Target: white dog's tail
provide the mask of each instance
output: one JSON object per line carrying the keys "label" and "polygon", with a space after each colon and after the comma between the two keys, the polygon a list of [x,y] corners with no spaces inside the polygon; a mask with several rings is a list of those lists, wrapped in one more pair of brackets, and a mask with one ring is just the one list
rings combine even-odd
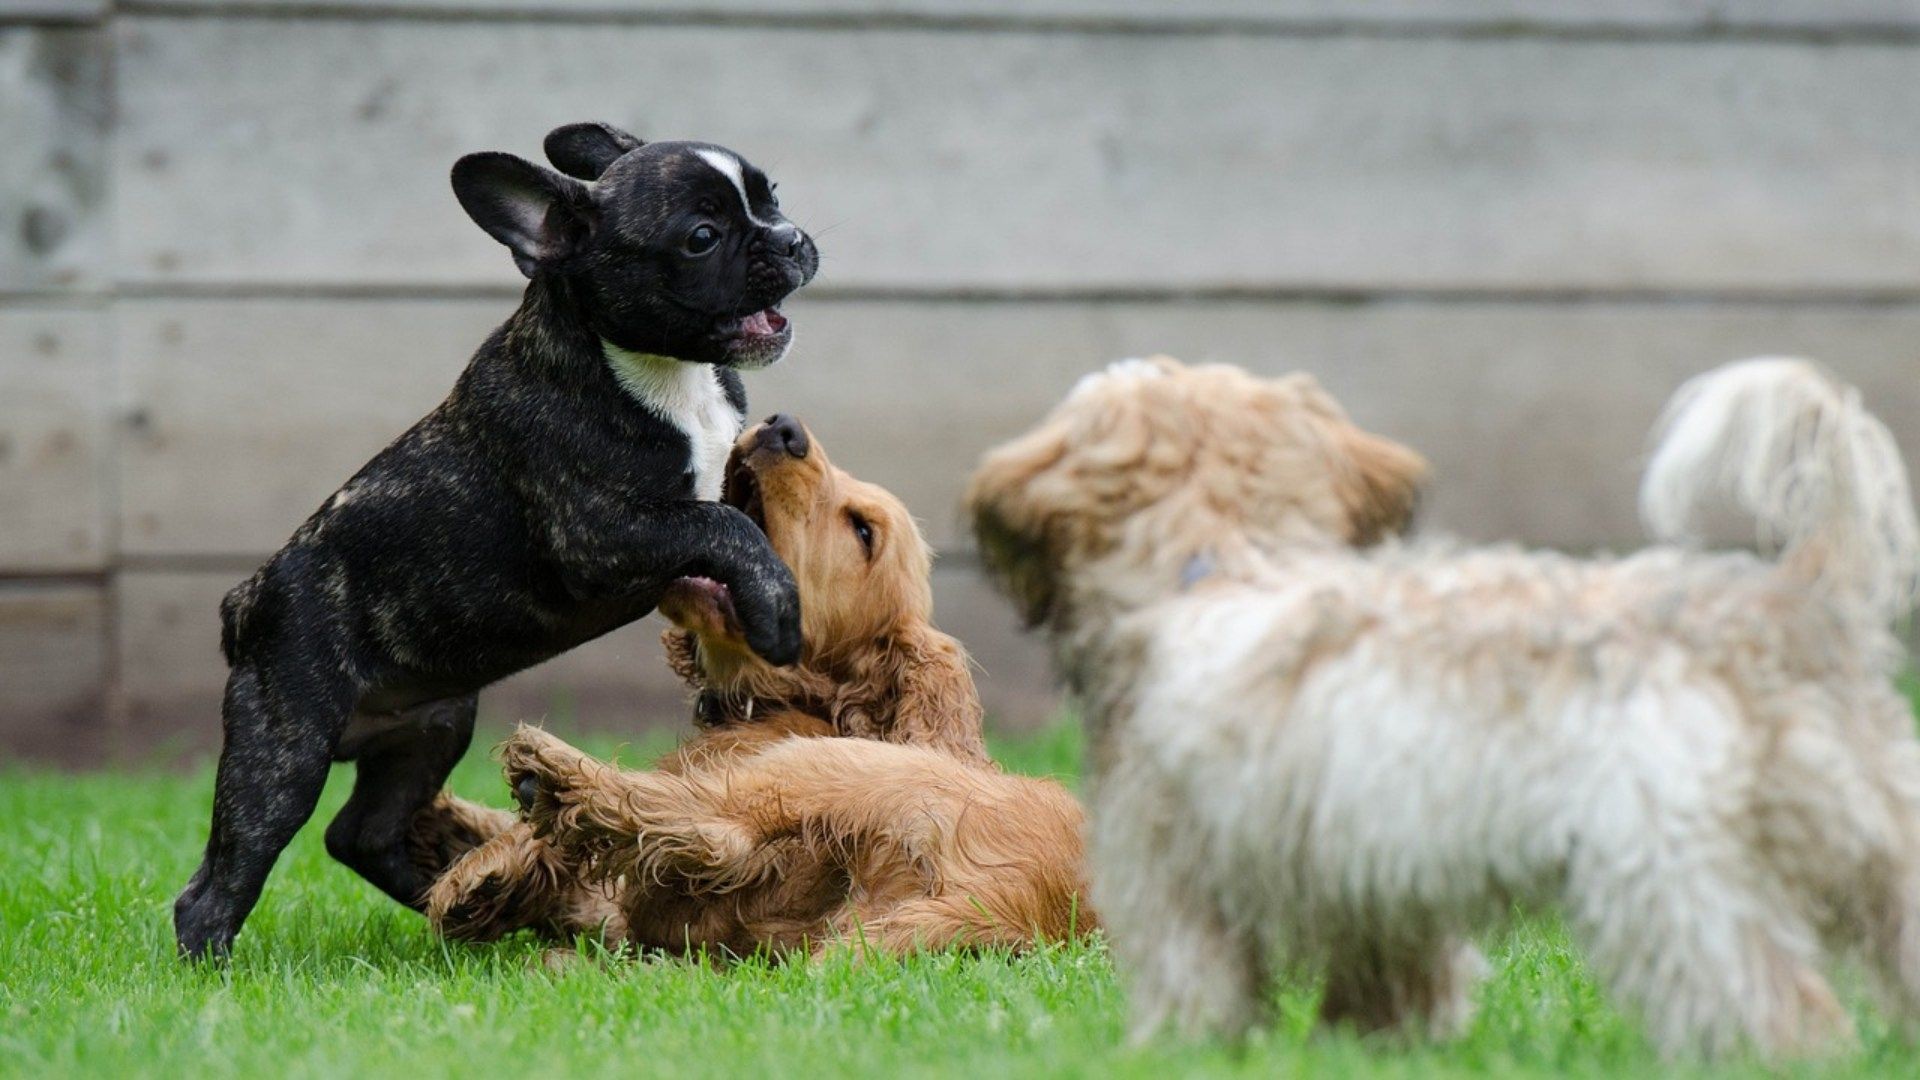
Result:
{"label": "white dog's tail", "polygon": [[1861,406],[1859,392],[1809,361],[1764,357],[1728,364],[1689,380],[1673,396],[1654,432],[1655,450],[1641,486],[1640,507],[1645,524],[1659,541],[1700,543],[1705,540],[1711,523],[1735,512],[1755,529],[1753,539],[1764,553],[1778,556],[1784,569],[1816,587],[1834,590],[1896,622],[1920,601],[1920,531],[1902,457],[1888,428]]}

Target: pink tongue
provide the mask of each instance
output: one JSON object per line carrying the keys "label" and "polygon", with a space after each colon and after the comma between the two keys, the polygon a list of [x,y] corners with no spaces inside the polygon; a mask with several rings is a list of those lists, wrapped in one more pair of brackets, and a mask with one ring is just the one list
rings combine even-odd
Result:
{"label": "pink tongue", "polygon": [[773,329],[766,310],[762,310],[744,319],[742,325],[743,332],[753,334],[771,334]]}

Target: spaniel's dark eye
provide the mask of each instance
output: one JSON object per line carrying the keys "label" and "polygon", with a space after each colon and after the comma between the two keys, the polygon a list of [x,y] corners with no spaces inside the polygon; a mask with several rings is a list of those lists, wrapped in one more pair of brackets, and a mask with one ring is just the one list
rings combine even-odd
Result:
{"label": "spaniel's dark eye", "polygon": [[690,233],[685,243],[685,249],[689,255],[703,255],[714,249],[722,237],[718,229],[709,224],[701,224]]}
{"label": "spaniel's dark eye", "polygon": [[871,525],[864,516],[857,512],[849,510],[848,515],[849,523],[856,537],[861,544],[867,556],[871,558],[874,548],[874,533]]}

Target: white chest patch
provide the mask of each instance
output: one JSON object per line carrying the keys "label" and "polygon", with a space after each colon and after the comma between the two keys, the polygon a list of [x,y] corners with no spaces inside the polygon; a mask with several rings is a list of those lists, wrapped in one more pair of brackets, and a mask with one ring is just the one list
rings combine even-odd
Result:
{"label": "white chest patch", "polygon": [[688,440],[695,498],[705,501],[717,500],[721,493],[726,461],[733,444],[744,428],[744,418],[728,401],[717,370],[713,365],[692,363],[655,355],[633,353],[603,341],[603,351],[616,378],[626,392],[651,413],[678,429]]}

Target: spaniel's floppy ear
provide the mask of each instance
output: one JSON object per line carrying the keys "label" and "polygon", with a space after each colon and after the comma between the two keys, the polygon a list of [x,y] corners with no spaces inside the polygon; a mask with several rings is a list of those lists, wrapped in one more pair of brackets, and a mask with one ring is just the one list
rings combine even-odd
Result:
{"label": "spaniel's floppy ear", "polygon": [[1362,547],[1403,532],[1410,525],[1418,500],[1420,488],[1430,470],[1425,458],[1406,446],[1343,422],[1336,437],[1344,467],[1336,482],[1349,516],[1351,542]]}
{"label": "spaniel's floppy ear", "polygon": [[924,625],[909,633],[902,647],[893,724],[903,741],[931,743],[967,759],[989,760],[983,738],[983,711],[964,650],[954,638]]}
{"label": "spaniel's floppy ear", "polygon": [[939,749],[969,762],[992,763],[984,744],[981,706],[964,649],[951,637],[922,624],[901,632],[860,677],[861,685],[846,686],[836,721],[843,733]]}

